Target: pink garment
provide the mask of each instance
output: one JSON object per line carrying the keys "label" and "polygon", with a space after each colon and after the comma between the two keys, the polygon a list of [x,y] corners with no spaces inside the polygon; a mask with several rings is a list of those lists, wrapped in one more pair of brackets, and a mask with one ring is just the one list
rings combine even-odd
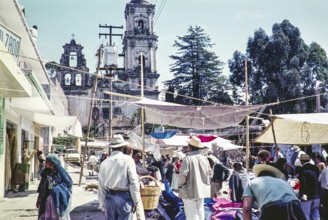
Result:
{"label": "pink garment", "polygon": [[223,211],[218,211],[212,214],[211,219],[212,220],[235,220],[236,218],[237,210],[221,210]]}
{"label": "pink garment", "polygon": [[221,208],[242,208],[242,203],[232,202],[231,200],[224,198],[213,198],[214,202],[215,201],[217,202],[212,206],[214,210],[219,210]]}
{"label": "pink garment", "polygon": [[59,220],[59,218],[57,214],[55,206],[51,194],[47,197],[46,204],[46,205],[44,213],[39,216],[38,220]]}

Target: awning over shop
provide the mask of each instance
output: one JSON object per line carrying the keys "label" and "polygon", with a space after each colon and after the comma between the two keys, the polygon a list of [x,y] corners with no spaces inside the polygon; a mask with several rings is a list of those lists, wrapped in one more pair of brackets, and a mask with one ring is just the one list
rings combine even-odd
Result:
{"label": "awning over shop", "polygon": [[30,97],[28,98],[12,98],[9,104],[12,107],[17,109],[21,109],[32,112],[36,112],[44,114],[51,114],[51,110],[50,112],[48,105],[45,102],[41,97]]}
{"label": "awning over shop", "polygon": [[82,129],[81,125],[77,116],[61,116],[45,114],[26,110],[12,107],[13,110],[20,115],[28,119],[29,120],[44,126],[48,126],[64,128],[70,128],[69,133],[70,134],[77,137],[82,137]]}
{"label": "awning over shop", "polygon": [[328,113],[310,113],[308,114],[291,114],[277,115],[273,116],[273,120],[265,130],[256,138],[255,142],[260,143],[268,143],[273,144],[274,142],[273,129],[274,131],[277,144],[290,144],[301,145],[324,144],[328,144]]}
{"label": "awning over shop", "polygon": [[0,97],[30,97],[32,93],[32,89],[31,85],[28,80],[25,76],[21,69],[17,66],[16,62],[12,56],[11,54],[4,52],[7,51],[7,50],[1,41],[0,42],[0,56]]}

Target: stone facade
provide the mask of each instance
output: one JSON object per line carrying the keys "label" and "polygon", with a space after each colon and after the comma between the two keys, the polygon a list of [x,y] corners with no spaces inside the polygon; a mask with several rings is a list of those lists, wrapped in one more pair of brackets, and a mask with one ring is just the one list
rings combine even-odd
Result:
{"label": "stone facade", "polygon": [[[157,82],[159,75],[156,68],[156,55],[158,38],[154,33],[153,27],[155,10],[155,5],[150,4],[146,1],[141,1],[133,0],[127,4],[125,10],[126,28],[123,41],[125,58],[124,59],[125,71],[120,73],[119,72],[119,77],[129,83],[127,87],[130,94],[135,95],[140,95],[141,91],[141,61],[143,61],[144,94],[147,96],[157,97],[159,93],[158,91]],[[121,87],[117,87],[117,91],[122,91]],[[125,88],[122,90],[126,90],[126,86]]]}
{"label": "stone facade", "polygon": [[[112,83],[107,79],[99,79],[93,107],[92,124],[96,129],[95,137],[107,139],[109,134],[110,124],[114,134],[117,131],[130,130],[135,125],[132,120],[133,115],[139,107],[135,105],[131,105],[131,102],[138,100],[120,97],[113,97],[110,102],[110,96],[104,92],[112,90],[113,92],[137,96],[141,96],[141,60],[143,60],[144,95],[148,98],[157,99],[159,94],[157,86],[157,81],[159,77],[156,68],[157,37],[154,33],[153,26],[153,21],[155,10],[155,6],[144,0],[133,0],[127,4],[125,9],[126,27],[123,40],[124,68],[115,71]],[[86,61],[82,52],[83,47],[72,38],[71,43],[63,45],[64,51],[61,57],[59,66],[54,63],[48,63],[46,66],[52,77],[55,84],[59,84],[62,88],[67,97],[69,114],[79,116],[82,127],[88,125],[88,121],[92,94],[92,86],[94,77],[87,73],[89,70],[86,65]],[[110,120],[110,114],[112,111],[112,120]]]}
{"label": "stone facade", "polygon": [[[67,106],[69,115],[73,115],[78,116],[82,125],[83,126],[87,125],[88,119],[86,116],[89,114],[90,108],[90,102],[92,82],[92,77],[89,73],[89,69],[86,65],[86,60],[82,51],[84,47],[76,43],[75,39],[72,39],[71,41],[63,46],[64,52],[61,57],[59,65],[54,62],[46,64],[46,67],[53,82],[55,86],[53,89],[57,91],[55,94],[59,96],[63,95],[67,95],[67,103],[64,103],[64,106]],[[52,97],[52,99],[56,100],[56,97]]]}

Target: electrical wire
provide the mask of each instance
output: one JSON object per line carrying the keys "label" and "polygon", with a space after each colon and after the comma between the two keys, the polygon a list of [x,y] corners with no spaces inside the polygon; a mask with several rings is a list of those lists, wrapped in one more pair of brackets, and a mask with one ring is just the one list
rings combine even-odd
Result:
{"label": "electrical wire", "polygon": [[155,26],[162,12],[164,7],[166,4],[167,0],[162,0],[162,1],[159,7],[159,11],[158,14],[154,20],[154,26]]}
{"label": "electrical wire", "polygon": [[[73,71],[91,75],[97,77],[97,71],[96,73],[92,73],[74,68],[55,63],[50,62],[21,55],[17,55],[20,57],[31,60],[44,63],[50,63],[50,64],[63,69],[69,70],[73,70]],[[164,92],[175,95],[186,98],[208,103],[214,105],[226,106],[227,107],[233,108],[237,111],[247,111],[247,109],[241,108],[237,106],[234,106],[226,105],[214,102],[192,97],[185,95],[178,94],[167,91]],[[305,100],[303,99],[313,98],[317,96],[316,94],[313,95],[300,97],[292,99],[265,104],[261,104],[260,106],[267,106],[265,107],[272,106],[296,101]],[[91,98],[85,97],[83,98],[79,96],[66,95],[62,95],[70,98],[76,98],[80,99],[91,100]],[[139,84],[126,81],[118,79],[115,79],[115,81],[130,84],[139,86]],[[14,91],[19,92],[24,92],[20,90],[15,90],[6,88],[0,88],[0,90]],[[100,101],[106,101],[108,102],[110,100],[104,99],[100,99],[96,98],[95,100]],[[266,116],[270,116],[269,114],[263,113],[259,113],[262,115]],[[8,51],[0,50],[0,52],[2,52],[10,54]],[[110,79],[110,77],[102,76],[103,79]],[[222,115],[220,114],[216,115],[215,115],[211,117],[216,117]],[[320,96],[323,95],[327,95],[327,93],[321,93]],[[153,89],[153,88],[145,86],[145,88]],[[53,96],[55,95],[53,94],[47,94]],[[61,95],[55,94],[58,96],[62,96]],[[252,113],[253,111],[248,110]],[[119,101],[114,101],[117,102]],[[223,113],[226,114],[228,113]]]}

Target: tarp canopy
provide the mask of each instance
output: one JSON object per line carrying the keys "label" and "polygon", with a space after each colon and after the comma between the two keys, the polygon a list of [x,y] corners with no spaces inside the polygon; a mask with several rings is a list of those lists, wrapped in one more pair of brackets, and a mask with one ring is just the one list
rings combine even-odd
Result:
{"label": "tarp canopy", "polygon": [[[150,152],[151,152],[156,160],[160,160],[161,158],[160,147],[158,144],[149,142],[150,141],[145,140],[145,151]],[[132,147],[135,149],[142,151],[143,151],[143,141],[141,137],[136,134],[137,133],[132,132],[130,135],[129,140],[131,148]]]}
{"label": "tarp canopy", "polygon": [[[217,138],[209,142],[203,142],[203,146],[204,145],[209,148],[212,149],[212,145],[217,146],[222,148],[222,150],[230,150],[244,148],[243,146],[234,145],[230,140],[225,139],[218,137]],[[171,138],[161,140],[165,145],[170,146],[180,147],[181,146],[187,146],[187,140],[189,140],[190,136],[180,136],[176,135]]]}
{"label": "tarp canopy", "polygon": [[79,120],[77,116],[65,116],[51,115],[34,112],[12,107],[15,112],[33,122],[35,122],[41,125],[48,126],[64,128],[70,128],[69,132],[68,133],[74,136],[78,137],[82,137],[82,128]]}
{"label": "tarp canopy", "polygon": [[134,103],[144,107],[146,115],[145,122],[150,123],[164,125],[168,125],[176,127],[184,128],[207,129],[217,129],[229,127],[238,125],[242,121],[245,116],[257,111],[262,107],[260,106],[187,106],[179,105],[172,103],[168,103],[164,102],[156,101],[156,104],[148,103],[140,101]]}
{"label": "tarp canopy", "polygon": [[260,143],[268,143],[273,144],[274,142],[273,130],[275,131],[276,144],[290,144],[301,145],[324,144],[328,144],[328,113],[310,113],[308,114],[294,114],[274,115],[272,121],[269,125],[255,140],[255,142]]}
{"label": "tarp canopy", "polygon": [[160,106],[182,106],[184,105],[174,103],[161,101],[147,98],[143,98],[139,100],[133,103],[135,103],[135,104],[143,106],[151,105]]}

